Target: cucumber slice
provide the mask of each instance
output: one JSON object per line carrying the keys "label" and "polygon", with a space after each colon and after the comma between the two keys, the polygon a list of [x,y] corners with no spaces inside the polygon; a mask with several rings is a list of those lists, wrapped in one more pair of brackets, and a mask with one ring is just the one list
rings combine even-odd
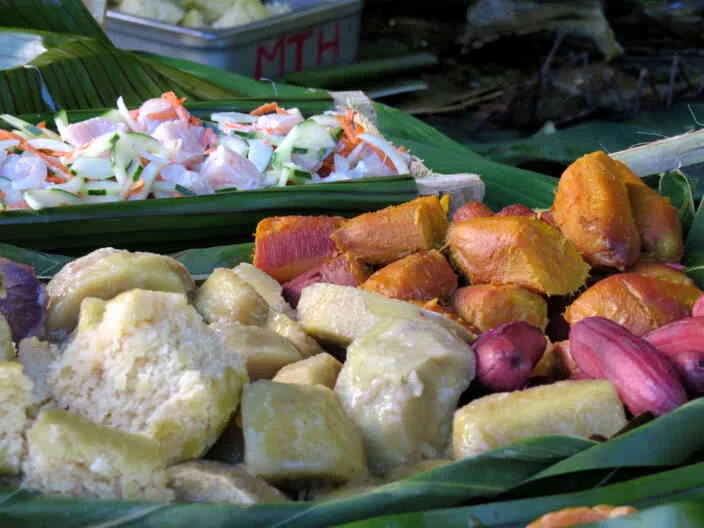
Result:
{"label": "cucumber slice", "polygon": [[247,156],[249,149],[249,145],[247,141],[237,136],[220,136],[220,144],[226,148],[231,151],[239,154],[242,156]]}
{"label": "cucumber slice", "polygon": [[126,121],[123,115],[119,110],[115,109],[111,109],[98,116],[108,121],[119,123],[125,123]]}
{"label": "cucumber slice", "polygon": [[91,180],[103,180],[108,179],[114,176],[113,168],[111,161],[103,158],[79,157],[70,167],[72,171],[79,175]]}
{"label": "cucumber slice", "polygon": [[55,185],[50,189],[56,189],[68,192],[74,194],[78,195],[83,187],[84,183],[84,179],[80,176],[76,176],[63,183]]}
{"label": "cucumber slice", "polygon": [[40,150],[49,150],[57,152],[70,152],[74,150],[74,147],[71,146],[62,141],[46,138],[40,137],[42,138],[31,139],[26,142],[33,147]]}
{"label": "cucumber slice", "polygon": [[277,149],[277,158],[278,162],[284,165],[292,162],[292,155],[294,152],[294,148],[301,149],[306,149],[306,153],[296,153],[299,158],[299,164],[307,168],[314,166],[322,161],[336,146],[336,141],[326,127],[311,119],[307,119],[294,127],[286,136]]}
{"label": "cucumber slice", "polygon": [[69,205],[77,205],[82,203],[81,199],[75,194],[56,188],[50,189],[37,189],[24,192],[24,200],[31,208],[36,210]]}
{"label": "cucumber slice", "polygon": [[248,158],[260,172],[264,173],[272,160],[274,152],[272,145],[268,144],[263,140],[251,140],[249,143],[249,151],[247,155]]}
{"label": "cucumber slice", "polygon": [[237,112],[218,112],[211,115],[211,120],[218,123],[230,122],[237,123],[243,123],[247,124],[255,122],[256,117],[249,114]]}

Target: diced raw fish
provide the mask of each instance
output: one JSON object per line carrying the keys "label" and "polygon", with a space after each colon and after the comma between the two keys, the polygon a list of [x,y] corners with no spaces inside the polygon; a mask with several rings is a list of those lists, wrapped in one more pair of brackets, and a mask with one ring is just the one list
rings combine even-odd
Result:
{"label": "diced raw fish", "polygon": [[72,124],[67,127],[62,135],[62,139],[77,147],[84,146],[97,137],[112,131],[127,132],[127,126],[123,123],[111,121],[99,117],[95,117],[87,120]]}
{"label": "diced raw fish", "polygon": [[208,180],[196,172],[187,170],[183,165],[177,164],[171,164],[164,168],[160,173],[162,179],[175,185],[179,185],[191,190],[200,195],[213,193],[213,189]]}
{"label": "diced raw fish", "polygon": [[304,120],[304,119],[299,109],[294,108],[285,113],[277,114],[275,113],[262,115],[255,120],[254,125],[255,130],[261,131],[277,135],[285,135],[295,126]]}
{"label": "diced raw fish", "polygon": [[166,121],[177,120],[178,117],[171,103],[162,98],[154,98],[146,101],[139,107],[139,114],[137,118],[137,123],[145,133],[151,134],[162,122]]}
{"label": "diced raw fish", "polygon": [[36,188],[41,188],[47,176],[47,164],[40,158],[30,154],[26,153],[21,155],[10,155],[0,169],[0,177],[10,180],[14,189],[21,191]]}
{"label": "diced raw fish", "polygon": [[232,187],[235,187],[240,190],[259,188],[264,182],[264,175],[258,171],[254,164],[247,159],[221,145],[216,148],[215,152],[209,155],[203,163],[200,170],[201,177],[206,178],[215,190]]}
{"label": "diced raw fish", "polygon": [[199,162],[205,151],[201,141],[206,128],[199,126],[195,126],[185,121],[169,121],[163,122],[156,127],[152,134],[163,146],[169,150],[170,158],[172,162],[186,165]]}

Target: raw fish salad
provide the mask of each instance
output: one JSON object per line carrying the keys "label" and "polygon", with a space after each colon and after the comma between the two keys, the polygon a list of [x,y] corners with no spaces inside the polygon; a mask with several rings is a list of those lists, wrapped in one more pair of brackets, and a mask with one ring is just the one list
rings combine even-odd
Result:
{"label": "raw fish salad", "polygon": [[56,133],[43,124],[33,125],[6,113],[0,117],[15,130],[0,130],[0,207],[4,210],[45,208],[70,205],[203,195],[226,191],[247,190],[401,174],[408,174],[410,156],[401,148],[396,148],[378,135],[366,130],[352,109],[331,111],[305,119],[298,108],[283,109],[276,103],[268,103],[249,113],[227,112],[212,114],[210,122],[203,122],[190,114],[173,92],[166,92],[159,98],[147,100],[137,110],[128,110],[121,97],[117,102],[117,109],[84,121],[69,124],[64,111],[55,117]]}

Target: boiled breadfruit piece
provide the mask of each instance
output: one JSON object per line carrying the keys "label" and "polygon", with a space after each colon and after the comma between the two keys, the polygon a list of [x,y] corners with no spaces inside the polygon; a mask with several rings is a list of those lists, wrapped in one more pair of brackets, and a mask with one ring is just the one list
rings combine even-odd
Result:
{"label": "boiled breadfruit piece", "polygon": [[23,374],[23,368],[21,364],[14,362],[0,362],[0,475],[14,475],[19,473],[20,465],[25,450],[23,436],[27,423],[27,411],[31,403],[31,397],[32,383],[28,377]]}

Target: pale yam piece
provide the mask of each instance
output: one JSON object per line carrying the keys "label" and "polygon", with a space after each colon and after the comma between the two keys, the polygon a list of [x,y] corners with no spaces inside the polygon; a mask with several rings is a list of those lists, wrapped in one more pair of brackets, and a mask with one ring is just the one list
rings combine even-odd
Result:
{"label": "pale yam piece", "polygon": [[285,314],[271,311],[268,316],[266,323],[266,327],[289,340],[304,358],[309,357],[324,352],[323,348],[319,345],[315,339],[308,335],[302,325],[297,321]]}
{"label": "pale yam piece", "polygon": [[257,504],[289,502],[288,498],[278,490],[261,479],[249,473],[242,464],[232,465],[219,462],[204,460],[192,460],[168,468],[167,473],[169,481],[169,486],[175,493],[176,500],[194,502],[223,503],[247,506]]}
{"label": "pale yam piece", "polygon": [[50,382],[50,374],[52,366],[60,356],[60,351],[57,345],[33,337],[21,340],[18,349],[17,360],[23,365],[25,374],[31,379],[33,384],[32,397],[32,405],[35,409],[49,401],[52,396],[52,388]]}
{"label": "pale yam piece", "polygon": [[23,368],[21,364],[16,362],[0,362],[0,475],[15,475],[19,473],[21,460],[25,452],[24,432],[28,424],[27,411],[31,404],[32,381],[23,373]]}
{"label": "pale yam piece", "polygon": [[357,426],[345,412],[336,393],[324,386],[277,383],[269,381],[258,381],[244,386],[242,402],[242,422],[245,444],[245,465],[250,472],[270,482],[274,482],[292,479],[310,479],[336,481],[345,481],[366,475],[367,471],[362,436]]}
{"label": "pale yam piece", "polygon": [[475,356],[471,348],[454,334],[436,323],[416,320],[388,319],[376,325],[348,347],[346,360],[337,380],[335,389],[348,413],[361,428],[370,468],[377,475],[396,467],[443,456],[450,444],[453,414],[460,396],[469,385],[475,373]]}
{"label": "pale yam piece", "polygon": [[193,304],[208,324],[217,321],[226,321],[235,322],[245,325],[264,325],[270,309],[263,297],[248,283],[232,270],[224,268],[216,268],[198,289]]}
{"label": "pale yam piece", "polygon": [[49,298],[46,327],[49,333],[57,337],[62,337],[76,325],[81,302],[85,297],[94,297],[106,300],[110,299],[122,292],[135,288],[189,294],[195,289],[195,283],[185,267],[179,261],[167,256],[142,252],[132,252],[110,248],[102,248],[69,263],[62,268],[50,281],[46,287]]}
{"label": "pale yam piece", "polygon": [[260,269],[248,263],[241,263],[232,269],[232,270],[238,277],[252,286],[255,290],[266,302],[271,310],[282,313],[291,318],[295,317],[295,311],[286,301],[283,297],[283,289],[280,283],[272,277]]}
{"label": "pale yam piece", "polygon": [[66,346],[52,373],[55,400],[58,405],[95,422],[127,432],[143,434],[160,442],[170,463],[200,456],[214,443],[238,406],[242,385],[248,380],[243,359],[228,350],[221,336],[209,328],[183,294],[135,289],[124,293],[105,303],[102,319],[89,325],[78,324],[82,328]]}
{"label": "pale yam piece", "polygon": [[0,314],[0,362],[11,361],[15,359],[16,351],[12,336],[11,330],[6,318]]}
{"label": "pale yam piece", "polygon": [[455,412],[453,427],[453,450],[455,459],[463,459],[505,446],[520,440],[540,435],[559,434],[586,438],[595,435],[610,437],[626,425],[624,408],[613,385],[605,380],[567,380],[513,392],[492,394],[472,401]]}
{"label": "pale yam piece", "polygon": [[23,464],[24,486],[50,494],[108,499],[145,500],[155,502],[166,502],[173,499],[173,494],[167,487],[164,455],[157,442],[141,435],[127,433],[95,424],[83,418],[54,407],[41,410],[36,420],[27,433],[27,456]]}
{"label": "pale yam piece", "polygon": [[294,346],[285,338],[266,328],[251,326],[245,326],[234,323],[220,322],[210,324],[210,328],[217,332],[223,337],[225,344],[230,352],[239,355],[245,362],[248,374],[250,380],[265,379],[271,379],[282,367],[301,360],[302,356]]}
{"label": "pale yam piece", "polygon": [[328,353],[322,353],[294,363],[285,366],[278,371],[272,380],[281,383],[291,383],[313,385],[322,385],[334,390],[337,378],[342,367],[342,363]]}
{"label": "pale yam piece", "polygon": [[322,283],[317,283],[304,288],[298,307],[299,321],[307,332],[318,339],[347,347],[355,339],[361,336],[377,323],[383,320],[397,318],[424,321],[433,321],[451,330],[464,339],[470,342],[476,337],[458,323],[438,313],[431,312],[411,303],[385,297],[379,294],[365,291],[353,287]]}

